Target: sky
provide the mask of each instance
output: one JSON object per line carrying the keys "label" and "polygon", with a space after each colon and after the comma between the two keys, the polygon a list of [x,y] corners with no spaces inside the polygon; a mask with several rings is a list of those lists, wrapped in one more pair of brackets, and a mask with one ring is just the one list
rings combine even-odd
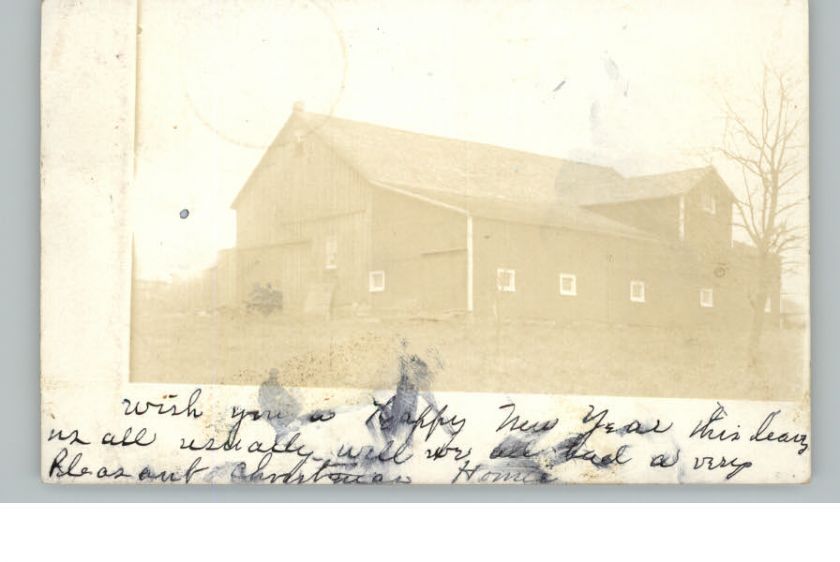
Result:
{"label": "sky", "polygon": [[[721,145],[724,124],[722,102],[724,96],[748,114],[753,110],[765,63],[802,77],[801,106],[807,107],[807,4],[802,0],[631,0],[506,1],[296,0],[182,0],[142,0],[139,6],[137,152],[132,207],[138,275],[148,279],[186,278],[213,264],[217,251],[235,243],[235,217],[230,204],[287,118],[295,101],[302,100],[307,110],[419,132],[481,142],[614,167],[624,175],[664,172],[713,163],[737,194],[741,175],[714,155],[712,148]],[[787,292],[807,292],[807,271],[785,279]],[[807,174],[797,188],[807,191]]]}

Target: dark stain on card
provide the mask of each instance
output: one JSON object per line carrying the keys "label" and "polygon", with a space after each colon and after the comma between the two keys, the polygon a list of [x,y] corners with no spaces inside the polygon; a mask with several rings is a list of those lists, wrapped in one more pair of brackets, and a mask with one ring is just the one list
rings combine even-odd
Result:
{"label": "dark stain on card", "polygon": [[265,419],[273,428],[278,439],[289,432],[289,425],[299,417],[302,408],[298,402],[279,382],[279,370],[272,368],[267,379],[260,386],[258,396],[258,402],[261,410],[273,413]]}

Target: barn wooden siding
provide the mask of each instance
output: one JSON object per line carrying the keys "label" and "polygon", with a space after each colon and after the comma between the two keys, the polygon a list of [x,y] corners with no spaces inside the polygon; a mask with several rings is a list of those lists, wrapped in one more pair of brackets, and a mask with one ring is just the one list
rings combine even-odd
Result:
{"label": "barn wooden siding", "polygon": [[[710,175],[696,187],[683,195],[676,195],[654,199],[595,205],[588,207],[593,211],[620,222],[654,234],[661,239],[676,241],[680,240],[679,222],[681,199],[684,210],[684,242],[696,248],[702,248],[708,251],[715,251],[722,247],[731,247],[732,234],[733,202],[731,194],[716,180],[716,176]],[[705,193],[715,197],[717,207],[714,215],[702,210],[701,200]]]}
{"label": "barn wooden siding", "polygon": [[[709,179],[685,195],[686,218],[685,223],[685,241],[699,250],[707,253],[732,247],[733,202],[732,195],[717,182],[713,182]],[[713,215],[702,209],[701,198],[704,193],[714,195],[716,202],[716,211]]]}
{"label": "barn wooden siding", "polygon": [[[685,243],[657,241],[497,221],[477,220],[475,224],[476,243],[476,313],[511,318],[548,318],[560,321],[590,321],[636,325],[746,324],[752,316],[748,290],[755,285],[757,269],[755,261],[736,249],[718,246],[716,252],[701,251]],[[516,292],[498,291],[496,275],[498,267],[516,270]],[[560,273],[573,274],[576,278],[576,296],[560,295]],[[630,283],[634,279],[645,283],[645,303],[630,301]],[[700,290],[713,288],[714,306],[708,309],[700,305]],[[771,301],[778,302],[779,285],[777,280],[771,287]],[[774,280],[779,278],[777,265]],[[771,314],[777,313],[774,303]]]}
{"label": "barn wooden siding", "polygon": [[[255,285],[270,283],[284,292],[284,305],[291,311],[299,311],[314,284],[332,284],[335,288],[332,305],[341,307],[368,302],[367,275],[370,261],[371,231],[370,187],[364,179],[313,135],[306,136],[299,142],[291,133],[289,142],[273,155],[270,166],[261,166],[237,202],[238,298],[244,302]],[[327,239],[332,237],[336,242],[336,268],[326,268]]]}
{"label": "barn wooden siding", "polygon": [[[588,321],[634,325],[735,324],[748,322],[751,312],[748,289],[755,280],[755,262],[730,246],[722,225],[709,242],[700,237],[706,230],[696,229],[686,241],[642,240],[624,236],[477,218],[473,220],[474,264],[474,314],[501,319],[550,319],[562,322]],[[407,195],[370,186],[350,169],[331,159],[328,152],[307,151],[315,160],[310,165],[337,172],[307,185],[320,192],[324,181],[345,182],[369,208],[341,208],[341,200],[322,199],[324,205],[303,213],[297,221],[284,220],[278,223],[288,240],[271,245],[241,249],[238,253],[239,285],[267,280],[283,290],[291,310],[299,310],[309,286],[329,280],[335,283],[335,308],[347,305],[405,314],[467,311],[466,216]],[[325,237],[338,233],[338,266],[334,272],[323,268]],[[516,292],[509,293],[497,290],[497,270],[501,268],[516,270]],[[560,295],[560,273],[576,275],[576,296]],[[686,208],[687,225],[710,219],[723,222],[720,206],[716,218],[703,216],[690,202]],[[385,291],[369,292],[368,275],[371,270],[385,272]],[[630,280],[645,282],[645,303],[630,301]],[[700,307],[700,291],[706,287],[714,290],[714,307]],[[778,301],[778,282],[771,287],[772,302]],[[677,207],[672,200],[671,211],[664,215],[675,215]],[[304,176],[295,181],[312,181]],[[669,224],[676,230],[676,218]]]}
{"label": "barn wooden siding", "polygon": [[467,237],[466,216],[450,209],[443,208],[409,196],[381,189],[374,189],[372,201],[372,259],[370,269],[384,271],[386,276],[385,291],[370,294],[371,304],[376,309],[406,311],[449,311],[466,309],[467,257]]}
{"label": "barn wooden siding", "polygon": [[[747,291],[755,278],[755,264],[727,245],[716,244],[714,253],[704,244],[637,239],[615,235],[477,218],[473,219],[474,253],[474,314],[502,319],[551,319],[563,322],[586,321],[640,325],[663,325],[733,323],[748,322],[751,311]],[[466,216],[404,195],[374,190],[372,269],[386,272],[386,291],[371,294],[373,308],[406,312],[466,310]],[[515,292],[498,291],[497,269],[513,269],[516,273]],[[560,295],[560,273],[576,275],[576,296]],[[633,279],[645,282],[645,303],[630,301],[630,283]],[[700,290],[713,288],[714,306],[708,309],[700,305]]]}
{"label": "barn wooden siding", "polygon": [[[548,318],[563,322],[588,321],[640,325],[668,325],[714,323],[724,318],[749,319],[743,283],[755,272],[732,259],[722,262],[705,260],[701,255],[668,243],[543,227],[480,220],[476,223],[476,312],[504,318]],[[516,291],[499,292],[496,277],[498,267],[516,270]],[[576,278],[576,296],[560,295],[560,273],[573,274]],[[634,279],[645,283],[645,303],[630,301],[630,283]],[[700,291],[703,287],[714,289],[714,308],[700,307]],[[721,263],[727,268],[721,276]]]}

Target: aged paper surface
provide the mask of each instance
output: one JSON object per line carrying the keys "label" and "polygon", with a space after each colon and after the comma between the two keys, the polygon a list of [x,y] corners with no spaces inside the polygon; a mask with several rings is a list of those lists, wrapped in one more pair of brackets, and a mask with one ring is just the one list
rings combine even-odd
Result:
{"label": "aged paper surface", "polygon": [[42,4],[42,479],[52,483],[802,483],[810,478],[807,2],[672,1],[350,2],[260,0],[83,2],[52,0]]}

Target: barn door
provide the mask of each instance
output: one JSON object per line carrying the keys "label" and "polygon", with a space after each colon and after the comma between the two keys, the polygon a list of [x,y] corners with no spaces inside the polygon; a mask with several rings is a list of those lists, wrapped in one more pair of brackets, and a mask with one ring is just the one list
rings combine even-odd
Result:
{"label": "barn door", "polygon": [[424,310],[432,312],[437,312],[466,309],[466,251],[453,251],[428,254],[422,256],[422,275],[421,300]]}

